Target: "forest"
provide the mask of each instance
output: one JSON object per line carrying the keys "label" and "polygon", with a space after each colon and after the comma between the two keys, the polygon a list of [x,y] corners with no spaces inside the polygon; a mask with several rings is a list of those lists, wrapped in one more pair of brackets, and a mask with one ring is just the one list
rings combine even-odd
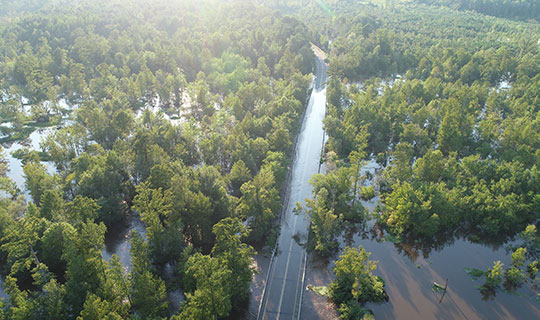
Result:
{"label": "forest", "polygon": [[[466,268],[469,275],[484,282],[478,289],[484,297],[494,298],[497,291],[513,292],[530,286],[538,303],[540,188],[540,32],[538,3],[534,1],[284,1],[268,2],[233,0],[0,1],[0,272],[6,297],[0,300],[0,319],[225,319],[254,299],[250,291],[257,273],[253,257],[269,255],[279,236],[281,216],[297,138],[313,87],[316,58],[311,47],[316,44],[329,55],[324,126],[327,138],[320,161],[326,170],[311,177],[312,197],[296,210],[310,218],[308,250],[311,255],[332,261],[332,275],[324,294],[335,306],[341,320],[372,317],[366,304],[393,301],[389,283],[378,272],[381,266],[363,246],[343,245],[344,231],[353,227],[375,235],[374,240],[405,244],[426,256],[447,247],[457,238],[477,244],[507,246],[507,263],[489,260],[490,269]],[[125,266],[115,254],[109,260],[103,257],[106,235],[135,219],[142,222],[145,232],[132,231],[129,236],[130,266]],[[23,163],[24,187],[17,185],[10,173],[11,158]],[[36,150],[23,143],[41,128],[51,128]],[[169,294],[180,289],[186,299],[175,309]],[[370,161],[379,167],[374,175],[363,170]],[[25,146],[10,154],[5,151],[18,142]],[[368,201],[378,201],[373,211],[367,208]]]}
{"label": "forest", "polygon": [[[336,37],[331,46],[330,67],[331,78],[328,90],[328,114],[325,120],[325,127],[329,135],[327,159],[334,162],[337,175],[341,168],[351,167],[354,173],[359,161],[371,155],[385,168],[379,185],[385,206],[381,222],[394,233],[401,236],[431,236],[459,229],[467,233],[486,236],[513,235],[538,218],[538,161],[540,142],[538,116],[539,54],[533,35],[538,26],[511,25],[496,33],[482,34],[489,23],[479,21],[467,34],[449,38],[443,32],[448,26],[438,21],[439,26],[424,24],[421,28],[432,29],[430,39],[422,38],[423,30],[416,30],[414,41],[406,36],[414,28],[403,22],[410,17],[399,14],[398,18],[381,16],[376,23],[381,28],[364,31],[364,17],[341,18],[338,29],[346,22],[353,26],[329,32],[344,33]],[[491,37],[510,34],[515,41],[507,43],[492,42]],[[363,31],[363,37],[350,37],[356,27]],[[383,59],[382,65],[394,68],[389,70],[378,66],[378,59]],[[396,78],[389,82],[380,79],[397,74]],[[388,29],[394,23],[401,25]],[[318,191],[318,179],[314,185]],[[440,39],[435,36],[440,31]]]}
{"label": "forest", "polygon": [[[481,291],[488,296],[503,283],[511,291],[525,283],[534,284],[538,270],[538,238],[536,227],[540,213],[540,124],[538,22],[516,22],[468,13],[460,13],[447,8],[417,5],[363,14],[347,14],[347,5],[342,5],[320,30],[320,39],[332,39],[329,49],[328,109],[324,124],[329,138],[324,159],[328,169],[327,174],[313,177],[313,200],[308,201],[314,250],[322,256],[333,256],[339,246],[338,240],[346,223],[373,220],[376,228],[384,230],[392,242],[411,244],[426,256],[433,250],[439,250],[457,237],[477,243],[502,243],[517,238],[517,244],[511,245],[512,262],[508,269],[499,261],[489,270],[467,270],[478,277],[487,276]],[[359,311],[351,310],[349,299],[330,287],[330,297],[340,305],[343,319],[356,319]],[[361,168],[370,159],[381,167],[376,184],[362,188],[362,182],[372,180],[371,174],[361,175]],[[366,210],[359,202],[377,197],[381,200],[373,212]]]}
{"label": "forest", "polygon": [[460,0],[456,1],[442,0],[422,0],[421,3],[436,5],[440,5],[461,10],[473,10],[480,13],[488,15],[506,18],[529,19],[534,19],[538,21],[540,14],[540,5],[537,1],[525,0],[515,1],[517,0],[485,0],[481,1],[477,0]]}
{"label": "forest", "polygon": [[[313,58],[309,44],[310,33],[303,23],[248,3],[135,1],[126,6],[120,2],[95,1],[24,15],[1,26],[1,118],[13,125],[3,128],[3,143],[23,138],[36,126],[55,125],[60,126],[41,143],[42,152],[23,150],[18,155],[24,163],[25,184],[31,199],[26,206],[23,193],[6,176],[6,162],[2,163],[1,248],[0,259],[9,301],[2,304],[2,319],[82,319],[159,318],[169,316],[166,293],[181,282],[188,298],[177,317],[198,319],[225,316],[245,299],[252,275],[251,258],[255,252],[251,245],[266,241],[276,231],[271,224],[282,206],[279,199],[291,153],[291,145],[300,122],[303,105],[308,93]],[[131,240],[132,269],[125,273],[117,258],[105,262],[101,255],[108,227],[127,221],[130,215],[138,214],[147,229],[144,237],[134,233]],[[58,173],[50,176],[40,161],[52,161]],[[165,265],[175,270],[166,283],[163,279]],[[68,115],[71,120],[67,125],[59,124]]]}

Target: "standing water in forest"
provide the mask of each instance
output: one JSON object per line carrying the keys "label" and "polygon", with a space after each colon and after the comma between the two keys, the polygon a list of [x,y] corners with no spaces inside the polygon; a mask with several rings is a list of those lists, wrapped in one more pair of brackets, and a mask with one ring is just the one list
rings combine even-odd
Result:
{"label": "standing water in forest", "polygon": [[0,278],[0,300],[5,299],[9,298],[8,297],[8,296],[5,292],[3,286],[3,280],[4,279]]}
{"label": "standing water in forest", "polygon": [[[0,160],[0,297],[11,294],[0,303],[0,318],[199,319],[337,319],[358,319],[373,311],[376,318],[493,319],[540,319],[537,300],[540,242],[536,226],[540,218],[540,142],[538,114],[539,1],[484,0],[481,4],[449,7],[445,1],[276,1],[212,0],[54,1],[4,0],[0,9],[0,140],[5,146],[6,160]],[[313,80],[313,51],[317,57],[316,75]]]}
{"label": "standing water in forest", "polygon": [[[394,243],[390,237],[371,220],[364,224],[346,226],[338,239],[340,251],[346,246],[355,247],[362,246],[371,253],[370,260],[377,261],[377,268],[374,274],[382,277],[385,281],[389,302],[381,304],[369,303],[365,306],[372,311],[377,318],[386,319],[454,319],[458,318],[477,319],[534,319],[540,315],[540,311],[534,286],[527,284],[520,288],[515,293],[504,290],[486,294],[480,290],[482,282],[471,277],[469,270],[486,270],[491,267],[494,261],[500,261],[505,265],[511,265],[511,258],[507,246],[517,244],[514,240],[506,243],[481,244],[457,237],[444,238],[438,243]],[[306,278],[306,285],[316,287],[327,286],[333,279],[334,257],[322,258],[314,254],[309,257]],[[302,319],[337,319],[337,312],[327,299],[310,290],[305,293],[302,309]],[[363,179],[362,186],[371,186],[379,180],[381,167],[373,160],[362,168],[362,176],[371,178]],[[379,198],[361,202],[367,210],[373,213]],[[445,286],[446,283],[448,288],[444,291],[436,290],[437,285]]]}

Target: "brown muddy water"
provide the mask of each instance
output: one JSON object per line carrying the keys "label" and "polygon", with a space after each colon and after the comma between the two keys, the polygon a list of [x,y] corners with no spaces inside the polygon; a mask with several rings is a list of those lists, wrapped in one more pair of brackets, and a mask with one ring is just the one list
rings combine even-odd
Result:
{"label": "brown muddy water", "polygon": [[[382,277],[386,282],[386,289],[390,299],[388,303],[367,305],[374,313],[376,319],[540,319],[539,303],[535,299],[535,292],[529,283],[513,294],[497,290],[495,297],[484,297],[476,287],[483,284],[483,278],[475,281],[465,272],[465,266],[485,270],[492,266],[494,261],[500,260],[506,265],[510,265],[510,256],[503,246],[497,247],[472,243],[463,239],[458,239],[440,249],[432,251],[429,255],[423,255],[411,246],[394,244],[388,241],[380,242],[373,239],[371,234],[355,234],[350,245],[357,246],[362,245],[368,251],[372,253],[370,259],[378,261],[377,269],[374,273]],[[337,319],[336,314],[327,298],[318,296],[309,290],[305,292],[301,319]],[[322,261],[311,255],[305,283],[318,286],[329,284],[333,278],[333,262]],[[442,293],[432,291],[433,281],[444,285],[446,279],[448,279],[448,290],[441,303]],[[342,239],[342,249],[346,242]]]}
{"label": "brown muddy water", "polygon": [[[372,310],[376,319],[540,319],[540,303],[536,299],[536,287],[528,283],[512,294],[501,290],[496,291],[494,296],[483,296],[478,287],[484,283],[484,279],[473,280],[465,271],[466,267],[486,270],[493,266],[494,261],[500,261],[506,266],[510,265],[511,259],[510,253],[506,251],[507,244],[478,244],[462,238],[448,239],[433,246],[424,246],[420,248],[418,244],[395,244],[381,237],[381,231],[374,229],[372,221],[364,227],[347,227],[340,238],[340,251],[347,246],[362,246],[371,253],[370,259],[377,261],[377,269],[373,273],[385,279],[389,302],[381,304],[370,303],[365,306]],[[300,319],[337,319],[338,315],[332,303],[325,297],[318,296],[314,292],[305,290]],[[306,277],[306,285],[320,286],[327,285],[333,280],[334,261],[339,255],[323,260],[310,253]],[[441,300],[442,292],[433,292],[432,287],[434,282],[444,285],[448,278],[448,287],[446,295]],[[370,171],[375,177],[378,167],[374,162],[370,162],[363,171]],[[373,210],[379,200],[376,198],[371,201],[362,203],[369,211]],[[371,185],[367,180],[364,185]]]}

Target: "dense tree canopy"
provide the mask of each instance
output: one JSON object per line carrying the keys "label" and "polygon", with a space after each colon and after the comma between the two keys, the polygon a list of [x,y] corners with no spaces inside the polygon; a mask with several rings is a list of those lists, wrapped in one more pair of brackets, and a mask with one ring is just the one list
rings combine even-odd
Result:
{"label": "dense tree canopy", "polygon": [[[306,24],[319,32],[314,41],[327,50],[330,77],[327,83],[327,114],[323,124],[329,137],[324,156],[327,173],[313,178],[314,192],[307,209],[311,217],[311,244],[319,254],[330,255],[339,250],[338,241],[351,222],[373,217],[371,235],[378,240],[390,240],[423,251],[425,258],[433,248],[440,248],[459,236],[472,241],[503,243],[512,239],[526,228],[532,240],[538,233],[530,230],[540,217],[539,184],[540,129],[539,124],[539,65],[537,7],[529,1],[424,1],[420,3],[378,2],[378,7],[365,1],[328,1],[326,9],[316,3],[310,6],[290,5],[289,10],[305,17]],[[528,273],[535,282],[538,258],[523,246],[513,249],[511,266],[504,266],[499,262],[486,273],[486,288],[495,290],[502,284],[507,291],[526,283]],[[346,297],[337,299],[342,319],[359,318],[364,313],[357,303],[351,303],[351,290],[338,291],[334,282],[334,293]],[[371,215],[362,210],[359,201],[379,196],[380,202]],[[376,161],[375,180],[370,170],[361,170],[365,160]]]}
{"label": "dense tree canopy", "polygon": [[[374,215],[377,224],[399,241],[420,244],[459,234],[477,242],[493,236],[502,241],[519,234],[523,243],[512,249],[512,263],[506,267],[499,262],[482,274],[487,290],[516,287],[536,278],[539,268],[536,224],[540,214],[540,60],[538,44],[538,5],[533,1],[422,0],[418,3],[355,1],[278,1],[262,6],[256,1],[187,0],[77,1],[0,0],[0,143],[22,142],[38,127],[50,128],[38,151],[16,151],[22,160],[27,196],[8,177],[8,163],[0,146],[0,270],[9,299],[0,303],[0,319],[207,319],[226,317],[248,297],[255,249],[274,237],[293,146],[310,89],[314,42],[328,52],[327,115],[323,125],[329,137],[322,160],[326,162],[327,173],[313,177],[313,199],[306,201],[311,223],[310,243],[319,254],[330,256],[338,249],[337,239],[344,223],[363,222],[369,216],[359,200],[380,196],[381,203]],[[372,273],[376,267],[364,249],[347,249],[336,264],[331,294],[345,319],[362,316],[362,302],[386,300],[383,280]],[[140,219],[146,230],[130,235],[131,263],[124,267],[118,258],[104,259],[105,236],[130,219]],[[375,159],[382,168],[376,185],[365,188],[364,160]],[[169,293],[182,287],[187,297],[180,309],[171,314]],[[275,7],[295,15],[285,15],[268,7]],[[55,166],[54,175],[44,161]]]}
{"label": "dense tree canopy", "polygon": [[376,262],[369,260],[370,253],[361,246],[357,248],[346,247],[343,253],[335,263],[334,271],[336,278],[330,285],[330,296],[335,304],[340,305],[341,319],[357,319],[362,313],[359,305],[368,302],[382,302],[388,298],[384,289],[384,281],[371,273],[376,269]]}
{"label": "dense tree canopy", "polygon": [[[330,71],[337,77],[329,82],[328,113],[324,124],[330,137],[328,146],[343,162],[340,166],[352,165],[358,136],[367,132],[367,151],[384,166],[390,160],[379,186],[384,205],[379,221],[391,232],[405,240],[430,239],[437,235],[459,232],[470,238],[512,236],[538,219],[538,161],[540,142],[538,122],[538,64],[539,52],[530,35],[538,34],[538,24],[512,22],[444,9],[412,5],[406,11],[377,11],[373,16],[355,17],[344,14],[337,18],[350,28],[335,24],[327,31],[337,35],[330,47]],[[359,53],[347,45],[352,41],[360,41],[365,51],[364,39],[372,36],[391,41],[377,46],[383,51],[389,50],[391,59],[395,59],[396,68],[373,74],[368,67],[344,62],[347,58],[358,62]],[[360,83],[349,81],[375,75],[387,76],[402,73],[389,82],[372,77]],[[457,30],[448,24],[450,18],[468,26],[468,30]],[[501,42],[493,39],[507,34],[509,41]],[[450,13],[441,20],[432,18],[444,12]],[[421,22],[410,23],[413,15]],[[394,34],[389,38],[380,38],[384,34]],[[362,34],[352,34],[357,29],[362,30]],[[482,32],[491,27],[492,32]]]}
{"label": "dense tree canopy", "polygon": [[[18,17],[0,20],[0,115],[14,126],[2,127],[2,143],[27,137],[35,126],[58,126],[41,144],[42,153],[30,153],[23,158],[26,187],[33,200],[25,207],[23,194],[6,176],[7,166],[2,156],[0,163],[0,260],[9,299],[2,305],[2,318],[25,319],[46,315],[51,319],[90,319],[165,318],[171,315],[167,293],[183,286],[188,297],[178,316],[204,320],[215,316],[225,317],[246,299],[253,274],[252,259],[255,251],[246,241],[262,245],[274,231],[272,224],[281,209],[280,193],[283,189],[293,142],[308,93],[313,57],[310,47],[311,33],[302,22],[250,2],[238,1],[123,1],[27,2],[25,8],[12,1],[3,1],[1,15]],[[106,261],[101,257],[106,233],[129,220],[139,216],[146,229],[145,235],[131,234],[131,265],[127,273],[116,257]],[[58,171],[52,176],[41,162],[44,158],[53,162]],[[172,275],[165,276],[164,270],[173,268]]]}
{"label": "dense tree canopy", "polygon": [[460,0],[456,1],[440,0],[421,0],[423,3],[446,6],[460,10],[473,10],[485,14],[501,17],[526,19],[526,18],[538,20],[540,15],[540,6],[537,1],[523,0],[485,0],[481,1],[477,0]]}

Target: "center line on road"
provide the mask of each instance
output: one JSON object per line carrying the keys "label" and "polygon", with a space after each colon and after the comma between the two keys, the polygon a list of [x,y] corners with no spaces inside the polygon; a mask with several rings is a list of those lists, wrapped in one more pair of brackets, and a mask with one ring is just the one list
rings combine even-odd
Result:
{"label": "center line on road", "polygon": [[[281,310],[281,308],[283,297],[288,271],[290,260],[292,249],[293,240],[291,237],[286,267],[283,280],[281,293],[280,300],[279,302],[277,312],[278,310],[278,317]],[[297,218],[298,220],[298,215],[296,215],[294,220],[293,231],[293,235],[296,228]]]}
{"label": "center line on road", "polygon": [[[300,202],[305,206],[304,200],[311,195],[312,188],[308,182],[312,175],[318,173],[320,158],[319,134],[325,135],[320,118],[321,114],[320,109],[325,110],[325,101],[318,101],[326,98],[325,90],[321,88],[324,84],[325,72],[325,65],[317,58],[317,72],[311,94],[298,138],[293,162],[289,189],[285,203],[286,208],[281,217],[281,235],[278,239],[271,262],[258,314],[258,319],[263,320],[286,319],[298,319],[300,315],[304,280],[305,274],[300,270],[305,270],[306,259],[308,255],[304,246],[298,243],[299,249],[292,253],[293,242],[297,242],[295,238],[297,230],[302,234],[309,231],[309,223],[307,218],[294,213],[294,201]],[[294,278],[289,276],[289,270],[294,271],[299,268],[298,273]],[[287,291],[287,300],[283,305],[285,292]],[[313,148],[317,148],[316,154],[312,154]],[[289,251],[284,255],[287,246]],[[324,120],[324,111],[321,116]],[[283,270],[283,262],[286,262]],[[314,137],[317,142],[313,143]],[[290,297],[294,293],[294,298]],[[271,310],[267,311],[268,306]],[[276,248],[282,248],[282,251]]]}

